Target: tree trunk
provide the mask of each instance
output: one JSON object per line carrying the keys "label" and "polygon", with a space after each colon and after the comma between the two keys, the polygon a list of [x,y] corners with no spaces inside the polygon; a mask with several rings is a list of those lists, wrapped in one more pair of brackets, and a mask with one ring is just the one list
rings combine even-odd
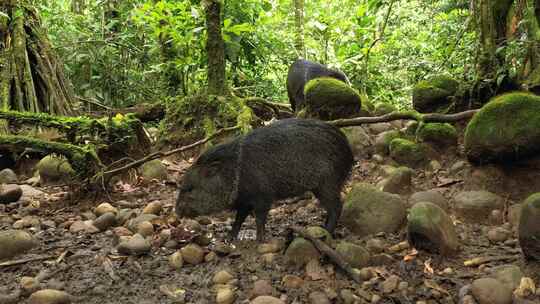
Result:
{"label": "tree trunk", "polygon": [[304,0],[294,0],[295,22],[295,48],[297,52],[298,57],[302,58],[306,58],[306,52],[304,40]]}
{"label": "tree trunk", "polygon": [[41,23],[36,10],[25,0],[16,1],[0,1],[0,11],[10,18],[0,18],[0,109],[35,112],[45,112],[53,114],[68,115],[73,114],[72,104],[74,97],[71,85],[64,76],[63,65],[56,56],[47,38],[45,30],[41,27]]}
{"label": "tree trunk", "polygon": [[206,48],[208,60],[208,93],[214,95],[225,95],[227,92],[225,68],[226,68],[225,57],[225,44],[222,36],[221,13],[221,4],[219,0],[203,0],[206,14],[207,36]]}

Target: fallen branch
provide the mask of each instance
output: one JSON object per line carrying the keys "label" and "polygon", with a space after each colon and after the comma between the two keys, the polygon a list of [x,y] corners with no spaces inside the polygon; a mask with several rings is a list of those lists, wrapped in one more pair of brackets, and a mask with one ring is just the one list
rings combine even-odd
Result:
{"label": "fallen branch", "polygon": [[138,167],[147,162],[156,159],[168,156],[189,150],[206,143],[207,142],[224,133],[239,129],[239,126],[235,126],[233,127],[225,128],[221,129],[205,138],[198,141],[189,145],[168,151],[164,152],[160,151],[152,153],[140,159],[127,164],[122,167],[108,171],[102,172],[96,175],[91,179],[92,183],[102,183],[107,184],[113,176],[123,173],[130,169]]}
{"label": "fallen branch", "polygon": [[310,241],[320,252],[329,257],[331,261],[347,273],[355,282],[360,283],[362,282],[357,271],[338,253],[334,250],[328,245],[319,239],[315,238],[308,234],[302,229],[297,227],[289,227],[289,233],[293,232],[297,234],[301,237]]}
{"label": "fallen branch", "polygon": [[385,115],[374,117],[361,117],[346,119],[340,119],[326,122],[337,127],[341,127],[358,126],[358,125],[393,121],[398,120],[413,120],[425,122],[454,122],[470,118],[479,110],[469,110],[463,112],[452,114],[445,114],[433,113],[423,114],[416,112],[393,112]]}
{"label": "fallen branch", "polygon": [[0,263],[0,267],[5,267],[23,264],[35,261],[39,261],[44,260],[51,259],[55,258],[55,256],[49,255],[45,256],[41,256],[23,259],[8,261]]}
{"label": "fallen branch", "polygon": [[514,260],[518,259],[521,257],[518,255],[506,255],[502,256],[482,257],[475,258],[464,262],[464,266],[467,266],[472,267],[477,266],[491,262],[499,261]]}

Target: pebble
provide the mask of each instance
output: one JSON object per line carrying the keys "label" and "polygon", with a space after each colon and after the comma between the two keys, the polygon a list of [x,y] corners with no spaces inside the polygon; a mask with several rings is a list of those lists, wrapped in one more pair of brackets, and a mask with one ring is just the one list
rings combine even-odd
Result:
{"label": "pebble", "polygon": [[285,288],[292,289],[297,289],[301,287],[304,283],[304,281],[301,277],[294,275],[285,275],[282,279],[282,284]]}
{"label": "pebble", "polygon": [[393,276],[388,277],[385,281],[381,283],[381,288],[383,292],[383,293],[387,294],[393,292],[397,288],[401,278],[395,275],[391,275]]}
{"label": "pebble", "polygon": [[91,223],[101,231],[105,231],[106,230],[110,227],[115,225],[116,223],[116,218],[115,214],[111,212],[108,212],[101,215]]}
{"label": "pebble", "polygon": [[35,247],[37,243],[31,234],[25,231],[19,230],[7,230],[5,231],[0,231],[0,260],[4,259],[11,258],[24,253]]}
{"label": "pebble", "polygon": [[512,291],[507,287],[495,279],[491,278],[481,278],[473,281],[471,290],[472,294],[479,304],[508,304],[512,303]]}
{"label": "pebble", "polygon": [[275,253],[268,253],[261,255],[261,259],[264,264],[268,265],[272,265],[274,262],[276,258],[277,254]]}
{"label": "pebble", "polygon": [[189,244],[181,249],[181,252],[185,262],[190,263],[188,264],[196,265],[202,263],[204,259],[204,251],[199,245],[193,244]]}
{"label": "pebble", "polygon": [[206,262],[210,262],[216,260],[218,258],[216,253],[214,252],[209,252],[209,253],[205,255],[204,260]]}
{"label": "pebble", "polygon": [[145,239],[142,235],[136,234],[128,240],[120,242],[117,248],[118,252],[122,254],[133,255],[139,255],[148,253],[151,249],[151,245],[149,241]]}
{"label": "pebble", "polygon": [[99,205],[94,209],[94,212],[96,215],[98,217],[106,213],[110,212],[116,214],[117,214],[118,210],[110,204],[108,203],[103,203]]}
{"label": "pebble", "polygon": [[259,254],[276,253],[280,251],[282,247],[278,240],[270,243],[260,244],[257,249],[257,250]]}
{"label": "pebble", "polygon": [[324,292],[318,291],[316,291],[309,294],[309,303],[314,304],[329,304],[331,303],[327,296]]}
{"label": "pebble", "polygon": [[175,269],[179,270],[178,269],[182,268],[183,264],[183,259],[182,255],[180,251],[176,251],[176,252],[169,256],[169,264],[171,268]]}
{"label": "pebble", "polygon": [[21,276],[20,282],[22,289],[28,293],[32,293],[36,291],[40,288],[39,283],[34,277],[23,276],[22,278]]}
{"label": "pebble", "polygon": [[50,289],[43,289],[45,290],[40,290],[33,293],[29,298],[28,303],[31,304],[71,304],[71,296],[67,293],[62,291]]}
{"label": "pebble", "polygon": [[217,304],[231,304],[235,302],[236,296],[233,290],[232,290],[228,288],[223,288],[217,291],[216,300]]}
{"label": "pebble", "polygon": [[282,300],[271,296],[259,296],[251,301],[250,304],[284,304],[286,303]]}
{"label": "pebble", "polygon": [[137,227],[137,233],[138,233],[145,237],[149,237],[153,235],[154,233],[154,228],[153,224],[148,221],[144,221],[140,223],[139,223]]}
{"label": "pebble", "polygon": [[511,232],[501,227],[496,227],[494,228],[489,230],[487,236],[489,240],[493,243],[498,243],[506,241],[510,236]]}
{"label": "pebble", "polygon": [[272,286],[270,281],[266,280],[257,280],[254,284],[252,289],[250,298],[255,298],[259,296],[270,295],[274,292],[274,288]]}
{"label": "pebble", "polygon": [[358,274],[361,280],[366,281],[370,280],[374,275],[373,269],[369,267],[366,267],[359,270]]}
{"label": "pebble", "polygon": [[162,210],[162,203],[158,201],[154,201],[156,202],[152,202],[145,206],[145,207],[142,212],[144,214],[150,214],[159,215],[159,214]]}
{"label": "pebble", "polygon": [[358,298],[351,289],[344,289],[340,291],[340,296],[344,303],[345,304],[351,304],[355,303],[358,299]]}
{"label": "pebble", "polygon": [[234,279],[234,276],[227,271],[225,270],[221,270],[216,273],[213,278],[213,283],[216,284],[226,284],[233,279]]}
{"label": "pebble", "polygon": [[15,202],[16,202],[22,197],[23,193],[23,191],[21,187],[17,185],[11,184],[7,184],[9,185],[1,185],[0,188],[0,204],[9,204]]}
{"label": "pebble", "polygon": [[378,238],[374,238],[369,240],[366,242],[366,249],[372,253],[376,254],[381,253],[383,252],[386,247],[384,241]]}

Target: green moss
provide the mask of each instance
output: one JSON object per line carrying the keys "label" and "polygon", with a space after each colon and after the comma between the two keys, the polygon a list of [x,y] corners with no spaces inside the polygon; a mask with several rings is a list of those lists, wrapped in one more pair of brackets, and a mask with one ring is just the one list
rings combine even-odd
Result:
{"label": "green moss", "polygon": [[36,167],[42,179],[47,180],[55,181],[64,180],[68,180],[74,177],[75,172],[67,159],[62,156],[48,155],[40,160]]}
{"label": "green moss", "polygon": [[540,209],[540,193],[535,193],[531,195],[523,202],[523,206],[531,206],[536,209]]}
{"label": "green moss", "polygon": [[391,113],[398,110],[397,109],[394,105],[385,102],[381,102],[376,104],[375,103],[374,111],[374,115],[379,116]]}
{"label": "green moss", "polygon": [[391,141],[389,146],[390,156],[396,161],[401,164],[404,164],[410,166],[416,166],[420,165],[426,161],[425,150],[422,146],[411,141],[406,139],[400,138],[396,138]]}
{"label": "green moss", "polygon": [[102,165],[93,147],[89,146],[81,147],[69,144],[45,141],[23,136],[3,135],[5,136],[0,136],[0,146],[5,146],[15,152],[21,152],[28,148],[39,151],[45,154],[57,154],[66,157],[76,173],[77,177],[88,177],[94,174]]}
{"label": "green moss", "polygon": [[315,117],[326,120],[348,117],[356,115],[361,112],[361,99],[359,93],[353,88],[339,80],[327,77],[311,79],[305,86],[304,90],[305,100],[305,106],[310,117]]}
{"label": "green moss", "polygon": [[167,101],[167,109],[165,118],[161,121],[159,131],[159,137],[160,145],[169,145],[178,146],[193,142],[209,135],[219,129],[236,125],[237,123],[241,123],[243,132],[247,130],[246,126],[251,118],[251,113],[246,110],[247,107],[241,98],[233,97],[227,97],[201,94],[193,96],[174,98]]}
{"label": "green moss", "polygon": [[540,152],[540,97],[529,93],[508,93],[494,98],[483,107],[471,120],[466,128],[464,141],[466,154],[471,161],[480,162],[515,160],[528,157]]}
{"label": "green moss", "polygon": [[449,97],[455,94],[459,88],[459,82],[446,75],[437,75],[425,80],[421,81],[414,86],[413,91],[413,105],[416,110],[421,113],[432,112],[443,112],[447,110],[450,105]]}
{"label": "green moss", "polygon": [[375,148],[377,152],[384,155],[388,155],[389,154],[389,150],[390,144],[393,140],[397,138],[400,138],[404,135],[398,130],[392,130],[381,133],[378,136],[375,143]]}
{"label": "green moss", "polygon": [[448,123],[426,123],[421,126],[416,132],[417,138],[422,141],[445,145],[456,144],[458,135],[455,127]]}

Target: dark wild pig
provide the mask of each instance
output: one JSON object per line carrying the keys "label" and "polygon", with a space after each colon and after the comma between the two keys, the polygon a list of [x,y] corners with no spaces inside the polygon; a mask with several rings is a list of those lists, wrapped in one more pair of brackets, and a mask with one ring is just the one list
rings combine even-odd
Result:
{"label": "dark wild pig", "polygon": [[329,68],[327,66],[314,62],[302,59],[298,59],[289,68],[287,80],[287,90],[290,103],[293,111],[300,110],[304,105],[304,87],[306,83],[315,78],[324,77],[330,77],[335,78],[344,82],[350,84],[349,80],[345,74],[341,71]]}
{"label": "dark wild pig", "polygon": [[186,172],[179,190],[176,205],[176,213],[181,217],[185,216],[190,217],[209,214],[229,209],[238,211],[230,235],[232,239],[236,238],[243,222],[252,211],[255,215],[258,241],[264,240],[264,229],[268,213],[274,201],[304,194],[307,190],[313,192],[327,212],[325,228],[333,233],[342,209],[340,193],[353,165],[353,156],[347,139],[338,128],[317,120],[292,118],[279,121],[265,127],[257,129],[228,143],[218,145],[204,152]]}

